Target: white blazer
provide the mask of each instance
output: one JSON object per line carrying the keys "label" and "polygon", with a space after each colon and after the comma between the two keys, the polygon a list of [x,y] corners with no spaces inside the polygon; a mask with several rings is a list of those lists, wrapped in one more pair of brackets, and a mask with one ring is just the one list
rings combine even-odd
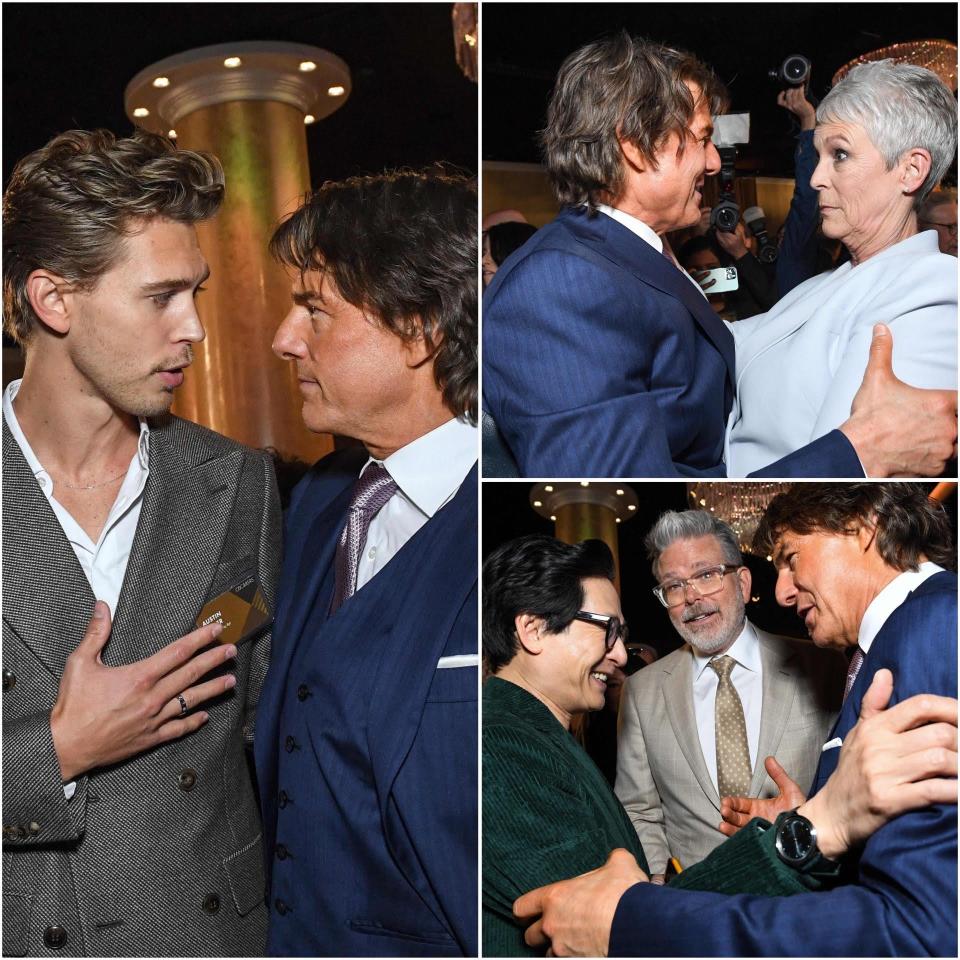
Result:
{"label": "white blazer", "polygon": [[729,476],[742,476],[784,456],[841,425],[847,419],[866,366],[874,323],[887,323],[894,337],[893,366],[896,376],[912,385],[929,388],[957,389],[957,259],[939,252],[936,233],[928,230],[900,242],[853,268],[850,263],[810,279],[790,292],[771,311],[730,325],[736,341],[736,396],[727,427],[725,459]]}

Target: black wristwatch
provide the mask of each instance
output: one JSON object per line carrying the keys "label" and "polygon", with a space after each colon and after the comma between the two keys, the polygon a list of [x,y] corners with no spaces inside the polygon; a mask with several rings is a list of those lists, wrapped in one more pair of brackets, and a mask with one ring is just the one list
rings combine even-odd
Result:
{"label": "black wristwatch", "polygon": [[810,820],[793,810],[779,816],[775,824],[775,847],[780,860],[801,874],[835,875],[840,864],[823,856],[818,846],[816,829]]}

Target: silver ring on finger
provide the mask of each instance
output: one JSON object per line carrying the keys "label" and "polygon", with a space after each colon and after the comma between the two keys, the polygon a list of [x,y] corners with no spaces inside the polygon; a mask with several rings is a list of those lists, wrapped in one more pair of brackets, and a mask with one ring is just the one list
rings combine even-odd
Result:
{"label": "silver ring on finger", "polygon": [[189,709],[185,698],[182,693],[177,695],[180,706],[180,716],[183,716],[187,714]]}

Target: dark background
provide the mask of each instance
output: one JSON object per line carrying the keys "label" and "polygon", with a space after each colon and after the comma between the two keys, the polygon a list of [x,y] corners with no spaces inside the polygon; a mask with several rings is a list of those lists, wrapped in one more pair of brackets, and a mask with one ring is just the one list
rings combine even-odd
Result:
{"label": "dark background", "polygon": [[191,48],[234,41],[269,40],[304,43],[327,49],[348,63],[354,86],[345,104],[330,117],[306,128],[313,184],[395,166],[421,166],[440,159],[475,173],[477,153],[477,85],[467,80],[456,65],[449,3],[257,3],[3,3],[3,180],[5,185],[15,162],[65,129],[104,127],[123,135],[133,130],[123,111],[123,89],[137,72],[156,61]]}
{"label": "dark background", "polygon": [[[672,627],[666,610],[651,593],[655,583],[643,544],[647,532],[662,512],[669,509],[683,510],[689,507],[686,484],[682,482],[631,482],[631,486],[640,501],[634,517],[618,526],[622,608],[630,630],[630,640],[654,646],[662,656],[681,646],[681,640]],[[529,504],[529,494],[533,484],[526,482],[499,482],[484,481],[482,493],[482,554],[484,559],[498,545],[521,535],[535,533],[554,535],[554,524],[547,519],[539,516]],[[750,568],[753,580],[752,595],[760,600],[748,604],[747,614],[756,625],[771,632],[800,637],[806,636],[803,625],[792,610],[779,607],[774,598],[775,573],[773,565],[765,559],[744,554],[744,562]],[[957,497],[955,491],[944,504],[956,531],[957,515]],[[932,490],[934,483],[920,484],[927,491]]]}
{"label": "dark background", "polygon": [[944,39],[957,43],[957,6],[953,3],[715,3],[551,4],[489,3],[482,10],[483,160],[539,163],[536,132],[544,126],[546,105],[557,71],[565,57],[582,45],[622,29],[639,36],[689,50],[712,65],[731,93],[731,112],[751,113],[751,144],[740,149],[739,172],[773,176],[793,176],[793,117],[774,102],[779,88],[765,75],[789,54],[802,53],[813,61],[812,92],[823,97],[836,70],[854,57],[893,43],[918,39]]}

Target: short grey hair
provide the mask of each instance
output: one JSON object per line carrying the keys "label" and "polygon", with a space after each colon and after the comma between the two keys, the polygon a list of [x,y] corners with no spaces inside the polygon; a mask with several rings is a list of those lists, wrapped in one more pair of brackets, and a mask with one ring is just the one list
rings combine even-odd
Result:
{"label": "short grey hair", "polygon": [[730,526],[709,512],[702,510],[687,510],[682,512],[668,511],[660,516],[645,538],[645,545],[655,578],[659,576],[657,568],[661,554],[676,541],[711,536],[715,537],[720,544],[725,562],[738,566],[743,566],[742,555],[736,535]]}
{"label": "short grey hair", "polygon": [[913,200],[915,208],[938,185],[954,159],[957,148],[957,104],[951,92],[931,70],[909,64],[898,64],[889,59],[857,65],[824,97],[816,111],[817,122],[855,123],[862,126],[883,157],[888,169],[892,169],[907,150],[920,147],[930,152],[932,163],[930,173]]}

